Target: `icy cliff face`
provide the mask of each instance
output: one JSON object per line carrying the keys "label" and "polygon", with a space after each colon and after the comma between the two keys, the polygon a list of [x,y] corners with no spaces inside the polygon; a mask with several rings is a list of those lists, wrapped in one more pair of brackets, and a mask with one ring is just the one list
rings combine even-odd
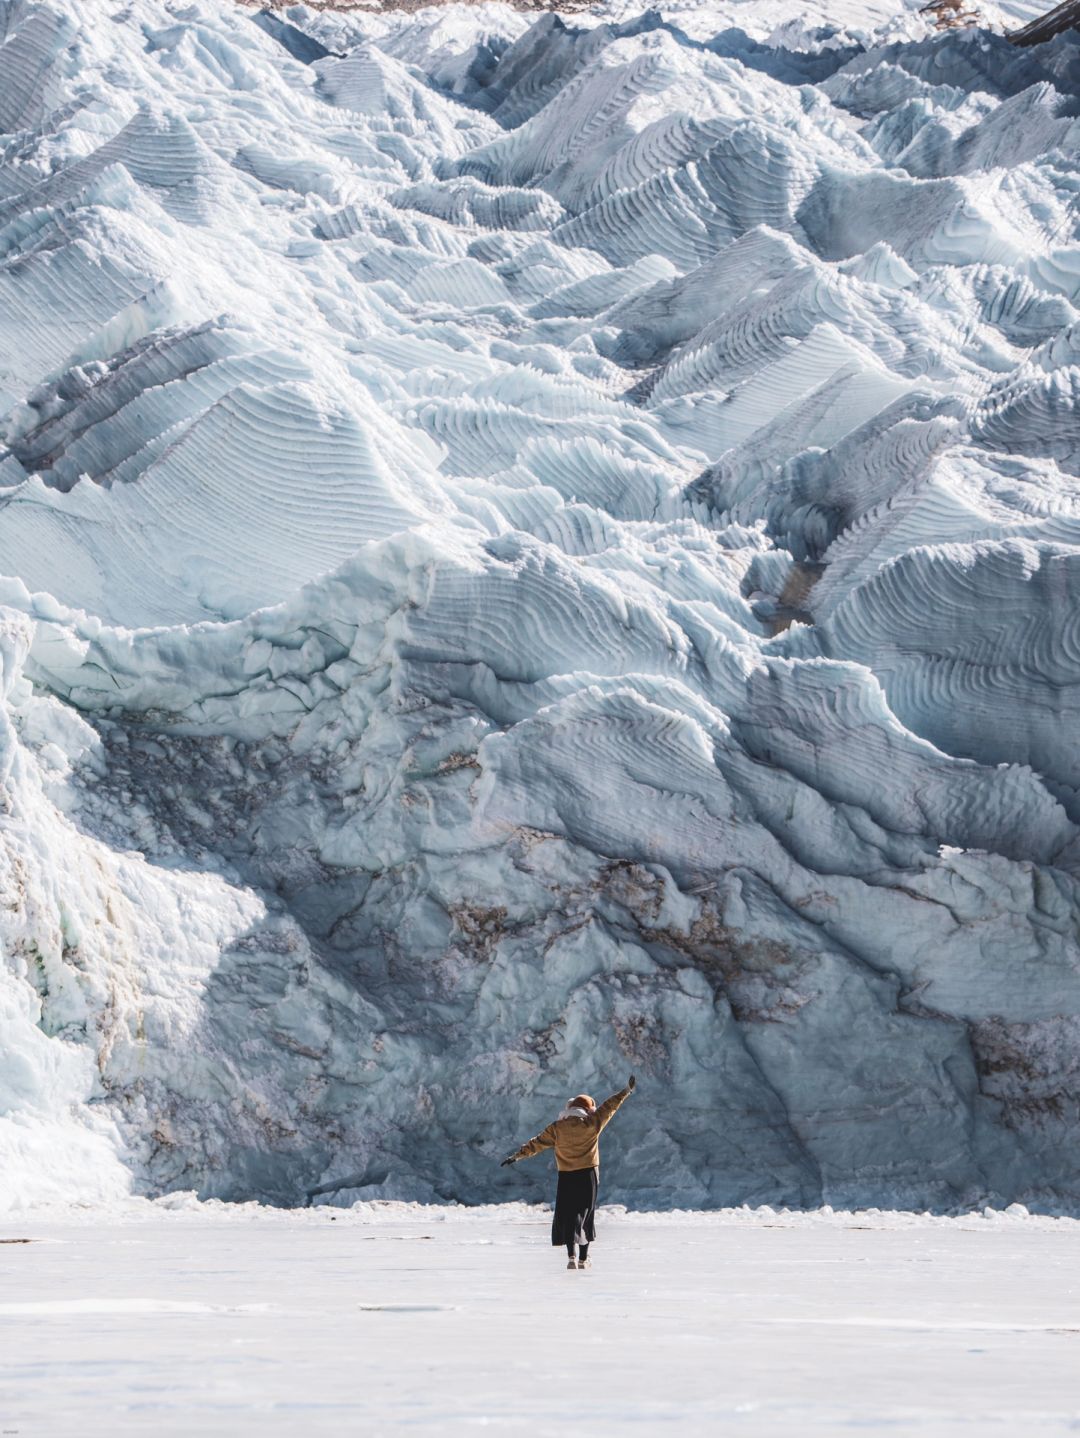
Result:
{"label": "icy cliff face", "polygon": [[611,1090],[634,1068],[642,1084],[605,1153],[606,1192],[642,1203],[1080,1201],[1080,759],[1080,381],[1077,36],[1021,51],[986,31],[876,42],[854,30],[748,35],[726,21],[692,35],[656,14],[573,27],[493,7],[362,18],[174,0],[0,2],[0,945],[0,1189],[7,1200],[175,1187],[296,1202],[309,1192],[457,1198],[540,1195],[546,1175],[492,1165],[578,1089]]}

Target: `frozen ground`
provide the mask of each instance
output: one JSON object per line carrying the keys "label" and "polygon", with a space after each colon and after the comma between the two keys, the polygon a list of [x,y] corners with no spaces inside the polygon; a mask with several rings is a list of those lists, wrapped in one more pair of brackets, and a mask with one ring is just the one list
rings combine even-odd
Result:
{"label": "frozen ground", "polygon": [[672,1431],[758,1437],[881,1431],[927,1438],[996,1433],[1022,1438],[1080,1430],[1080,1223],[1004,1216],[940,1220],[874,1213],[792,1216],[765,1211],[654,1215],[604,1211],[593,1271],[571,1274],[547,1242],[547,1214],[522,1205],[474,1211],[394,1205],[284,1212],[244,1207],[165,1212],[150,1204],[125,1214],[88,1211],[8,1223],[2,1237],[34,1240],[2,1249],[0,1425],[24,1438],[133,1434],[459,1433],[620,1435]]}

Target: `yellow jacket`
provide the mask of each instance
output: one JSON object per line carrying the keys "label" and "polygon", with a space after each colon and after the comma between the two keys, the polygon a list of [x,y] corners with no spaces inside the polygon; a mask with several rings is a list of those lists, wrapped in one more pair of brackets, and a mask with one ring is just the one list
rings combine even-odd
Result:
{"label": "yellow jacket", "polygon": [[512,1157],[517,1160],[533,1156],[548,1148],[554,1148],[557,1170],[570,1171],[599,1167],[599,1135],[633,1090],[628,1087],[604,1101],[591,1115],[562,1117],[550,1124],[539,1134],[524,1144]]}

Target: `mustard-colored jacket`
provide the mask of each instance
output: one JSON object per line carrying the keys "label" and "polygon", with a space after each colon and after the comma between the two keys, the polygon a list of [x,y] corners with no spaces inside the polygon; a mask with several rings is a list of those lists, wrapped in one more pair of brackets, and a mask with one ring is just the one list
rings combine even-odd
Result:
{"label": "mustard-colored jacket", "polygon": [[604,1101],[589,1117],[567,1117],[556,1120],[535,1137],[524,1144],[512,1157],[517,1160],[533,1156],[549,1148],[554,1148],[557,1170],[570,1171],[599,1167],[599,1135],[633,1090],[628,1087]]}

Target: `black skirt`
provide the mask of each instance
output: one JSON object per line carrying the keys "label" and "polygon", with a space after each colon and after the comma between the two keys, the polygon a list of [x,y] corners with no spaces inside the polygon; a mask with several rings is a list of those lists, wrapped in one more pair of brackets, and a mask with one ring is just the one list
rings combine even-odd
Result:
{"label": "black skirt", "polygon": [[595,1237],[595,1214],[598,1192],[598,1170],[593,1168],[559,1173],[552,1227],[552,1246],[581,1245],[591,1243]]}

